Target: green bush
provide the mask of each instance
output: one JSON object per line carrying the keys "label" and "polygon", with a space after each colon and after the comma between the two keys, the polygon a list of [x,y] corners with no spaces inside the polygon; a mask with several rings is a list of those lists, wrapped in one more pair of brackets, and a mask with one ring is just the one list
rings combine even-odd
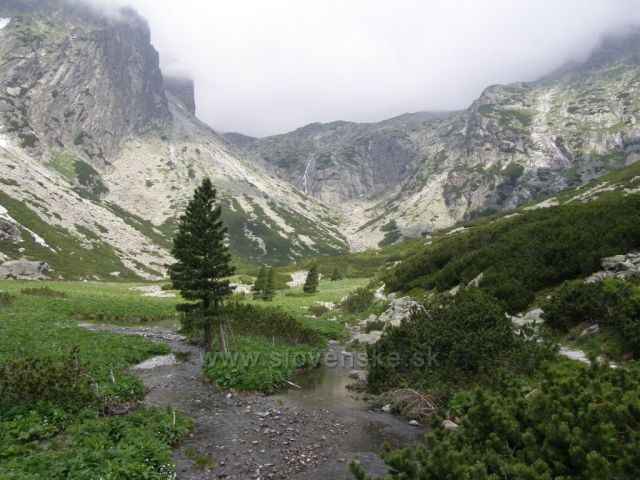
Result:
{"label": "green bush", "polygon": [[263,338],[255,337],[238,337],[230,342],[231,351],[228,356],[216,351],[206,356],[204,370],[205,376],[214,382],[219,388],[253,392],[273,392],[287,380],[292,377],[297,370],[316,367],[322,359],[322,350],[306,345],[290,346],[271,342]]}
{"label": "green bush", "polygon": [[57,291],[52,289],[48,287],[40,287],[36,288],[26,288],[21,290],[20,293],[24,295],[35,296],[40,297],[61,299],[68,298],[68,295],[64,292]]}
{"label": "green bush", "polygon": [[374,391],[382,391],[410,385],[445,399],[460,386],[497,384],[502,376],[532,372],[549,352],[543,345],[525,340],[524,336],[514,334],[512,326],[499,302],[479,289],[460,289],[456,296],[447,295],[427,303],[423,309],[415,310],[409,318],[396,327],[388,327],[378,343],[367,348],[369,362],[369,384]]}
{"label": "green bush", "polygon": [[0,365],[0,407],[28,407],[40,402],[81,406],[94,402],[97,398],[97,391],[93,388],[87,370],[79,364],[78,355],[78,348],[72,350],[67,358],[62,359],[32,358],[6,362]]}
{"label": "green bush", "polygon": [[486,273],[479,287],[500,299],[510,313],[516,313],[528,307],[537,292],[565,281],[590,274],[600,269],[600,258],[629,251],[640,246],[640,194],[623,197],[604,198],[585,204],[573,203],[555,207],[521,212],[515,217],[473,227],[469,231],[437,239],[431,244],[422,247],[385,275],[383,279],[389,291],[408,291],[416,287],[428,290],[445,291],[457,285],[467,283],[481,273]]}
{"label": "green bush", "polygon": [[[311,328],[304,325],[294,317],[276,307],[264,307],[237,302],[239,303],[229,303],[218,311],[213,319],[214,323],[221,321],[230,326],[233,334],[240,335],[262,336],[270,340],[283,343],[319,345],[323,343],[323,339]],[[196,312],[195,314],[186,314],[182,321],[183,333],[190,335],[198,330],[201,320]]]}
{"label": "green bush", "polygon": [[604,281],[591,283],[575,282],[565,282],[543,306],[545,320],[551,327],[566,331],[580,324],[591,324],[598,323],[601,328],[618,337],[621,345],[636,357],[640,356],[640,299],[633,285],[618,279],[609,279]]}
{"label": "green bush", "polygon": [[13,295],[7,292],[0,292],[0,307],[6,307],[10,306],[14,303],[15,299],[15,295]]}
{"label": "green bush", "polygon": [[[538,479],[640,479],[640,370],[638,364],[616,369],[596,364],[591,367],[575,365],[568,372],[550,368],[541,369],[538,387],[523,388],[522,384],[515,382],[502,393],[479,389],[461,403],[464,410],[458,432],[445,431],[441,425],[442,418],[434,418],[433,431],[417,449],[400,451],[387,449],[382,456],[392,470],[385,480],[491,479],[495,480]],[[351,468],[358,480],[370,479],[359,465],[352,464]]]}
{"label": "green bush", "polygon": [[344,312],[352,314],[362,313],[368,309],[374,300],[374,293],[365,287],[360,287],[353,291],[340,305]]}

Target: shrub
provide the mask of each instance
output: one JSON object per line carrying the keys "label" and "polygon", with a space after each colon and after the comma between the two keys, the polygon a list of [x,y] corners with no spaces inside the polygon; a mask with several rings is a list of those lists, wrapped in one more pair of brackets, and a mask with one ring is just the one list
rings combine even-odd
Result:
{"label": "shrub", "polygon": [[0,367],[0,390],[3,394],[0,398],[0,405],[5,407],[12,406],[28,406],[41,402],[60,403],[80,405],[90,403],[98,397],[84,368],[78,363],[78,349],[74,348],[67,358],[58,360],[43,358],[33,358],[3,363]]}
{"label": "shrub", "polygon": [[[614,369],[596,364],[591,367],[574,365],[580,371],[543,368],[537,388],[526,388],[515,382],[501,394],[478,388],[460,404],[464,410],[458,432],[445,431],[441,425],[442,418],[434,418],[434,432],[428,435],[424,443],[413,450],[400,451],[388,449],[382,454],[385,461],[392,469],[386,480],[469,479],[550,479],[554,478],[613,479],[640,478],[640,368],[636,363],[629,368]],[[370,479],[360,466],[354,464],[350,466],[358,480]]]}
{"label": "shrub", "polygon": [[14,303],[15,299],[15,295],[5,292],[0,292],[0,307],[5,307],[10,306]]}
{"label": "shrub", "polygon": [[480,288],[498,297],[512,314],[528,307],[534,295],[540,290],[554,286],[564,281],[591,274],[600,268],[600,258],[629,251],[640,246],[640,194],[619,198],[605,198],[585,204],[574,203],[555,207],[522,212],[518,216],[471,228],[468,232],[436,239],[432,244],[422,247],[385,275],[383,279],[389,291],[408,291],[416,287],[428,290],[444,291],[460,284],[466,284],[480,273],[486,272]]}
{"label": "shrub", "polygon": [[213,381],[219,388],[253,392],[273,392],[287,380],[292,377],[297,370],[316,367],[322,359],[322,351],[307,345],[289,346],[271,342],[261,338],[238,337],[231,344],[231,354],[225,355],[217,351],[206,356],[204,370],[205,376]]}
{"label": "shrub", "polygon": [[323,305],[319,304],[314,304],[308,307],[308,311],[316,317],[318,318],[320,317],[327,312],[331,310],[330,309]]}
{"label": "shrub", "polygon": [[38,287],[36,288],[26,288],[21,290],[20,293],[30,296],[35,296],[48,298],[52,298],[63,299],[68,298],[68,295],[64,292],[57,291],[52,289],[48,287]]}
{"label": "shrub", "polygon": [[591,283],[575,282],[565,282],[543,306],[545,320],[551,327],[566,331],[577,325],[584,323],[598,323],[601,328],[617,336],[624,348],[636,356],[640,356],[640,299],[637,294],[634,286],[619,279],[609,279],[604,281]]}
{"label": "shrub", "polygon": [[396,327],[387,327],[380,341],[366,350],[370,361],[369,383],[374,390],[379,391],[410,385],[426,390],[432,394],[447,398],[459,385],[488,385],[497,383],[504,374],[531,373],[547,353],[546,348],[536,342],[527,342],[524,337],[515,335],[511,324],[499,302],[480,289],[460,289],[455,297],[447,295],[430,301],[423,309],[415,310],[409,318]]}
{"label": "shrub", "polygon": [[364,312],[368,309],[374,300],[374,293],[365,287],[360,287],[352,292],[341,304],[341,308],[347,313],[355,314]]}

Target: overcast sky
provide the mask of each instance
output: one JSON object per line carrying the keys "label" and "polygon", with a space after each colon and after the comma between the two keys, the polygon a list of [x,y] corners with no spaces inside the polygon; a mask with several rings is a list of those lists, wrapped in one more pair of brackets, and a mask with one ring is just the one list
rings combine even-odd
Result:
{"label": "overcast sky", "polygon": [[[312,122],[340,120],[377,121],[410,111],[466,108],[489,84],[535,79],[572,58],[584,57],[605,32],[640,22],[640,0],[198,0],[125,0],[150,21],[153,43],[160,53],[164,73],[185,72],[195,80],[198,116],[216,129],[260,136],[285,132]],[[124,0],[86,0],[93,3],[121,4]]]}

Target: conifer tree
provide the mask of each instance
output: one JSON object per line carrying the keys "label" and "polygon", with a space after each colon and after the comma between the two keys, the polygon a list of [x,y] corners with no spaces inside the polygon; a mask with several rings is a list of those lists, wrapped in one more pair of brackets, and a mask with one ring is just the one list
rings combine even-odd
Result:
{"label": "conifer tree", "polygon": [[319,275],[317,266],[314,262],[311,266],[306,278],[305,282],[303,286],[303,291],[307,293],[313,293],[317,292],[319,281]]}
{"label": "conifer tree", "polygon": [[263,299],[263,293],[265,285],[266,275],[266,267],[260,267],[259,271],[253,286],[252,289],[254,299]]}
{"label": "conifer tree", "polygon": [[269,268],[266,273],[265,278],[264,287],[262,293],[262,299],[265,301],[272,301],[275,293],[274,280],[274,272],[273,268]]}
{"label": "conifer tree", "polygon": [[[205,178],[200,186],[196,188],[193,198],[189,202],[184,213],[180,218],[178,229],[173,241],[172,254],[177,261],[168,268],[173,288],[180,291],[183,297],[197,303],[178,306],[179,310],[199,314],[203,328],[204,346],[207,352],[211,350],[212,336],[211,328],[215,314],[223,305],[224,300],[233,292],[226,278],[233,274],[235,268],[230,264],[231,256],[224,242],[226,230],[220,218],[222,210],[216,201],[216,190],[209,178]],[[227,353],[223,324],[218,321],[219,337],[222,352]]]}
{"label": "conifer tree", "polygon": [[339,271],[337,267],[333,270],[331,277],[331,281],[337,281],[342,279],[342,276]]}

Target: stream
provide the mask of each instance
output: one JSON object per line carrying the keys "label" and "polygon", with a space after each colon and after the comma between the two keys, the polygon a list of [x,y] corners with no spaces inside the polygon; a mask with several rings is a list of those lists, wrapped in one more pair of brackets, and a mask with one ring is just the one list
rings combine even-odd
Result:
{"label": "stream", "polygon": [[[383,476],[388,470],[379,457],[380,445],[385,441],[396,447],[414,445],[424,437],[424,428],[409,425],[407,421],[374,409],[357,394],[344,387],[355,380],[347,377],[352,365],[340,365],[334,369],[325,366],[297,375],[293,382],[302,388],[291,388],[274,395],[232,395],[218,391],[202,378],[202,353],[169,330],[117,327],[83,324],[84,328],[139,335],[170,344],[173,350],[191,353],[190,361],[134,371],[147,388],[145,403],[156,406],[171,406],[194,419],[195,430],[173,453],[177,464],[177,480],[230,479],[353,480],[347,468],[350,461],[356,460],[370,473]],[[192,447],[215,463],[212,467],[201,469],[184,456],[184,450]],[[333,349],[341,352],[342,346],[334,344]]]}

